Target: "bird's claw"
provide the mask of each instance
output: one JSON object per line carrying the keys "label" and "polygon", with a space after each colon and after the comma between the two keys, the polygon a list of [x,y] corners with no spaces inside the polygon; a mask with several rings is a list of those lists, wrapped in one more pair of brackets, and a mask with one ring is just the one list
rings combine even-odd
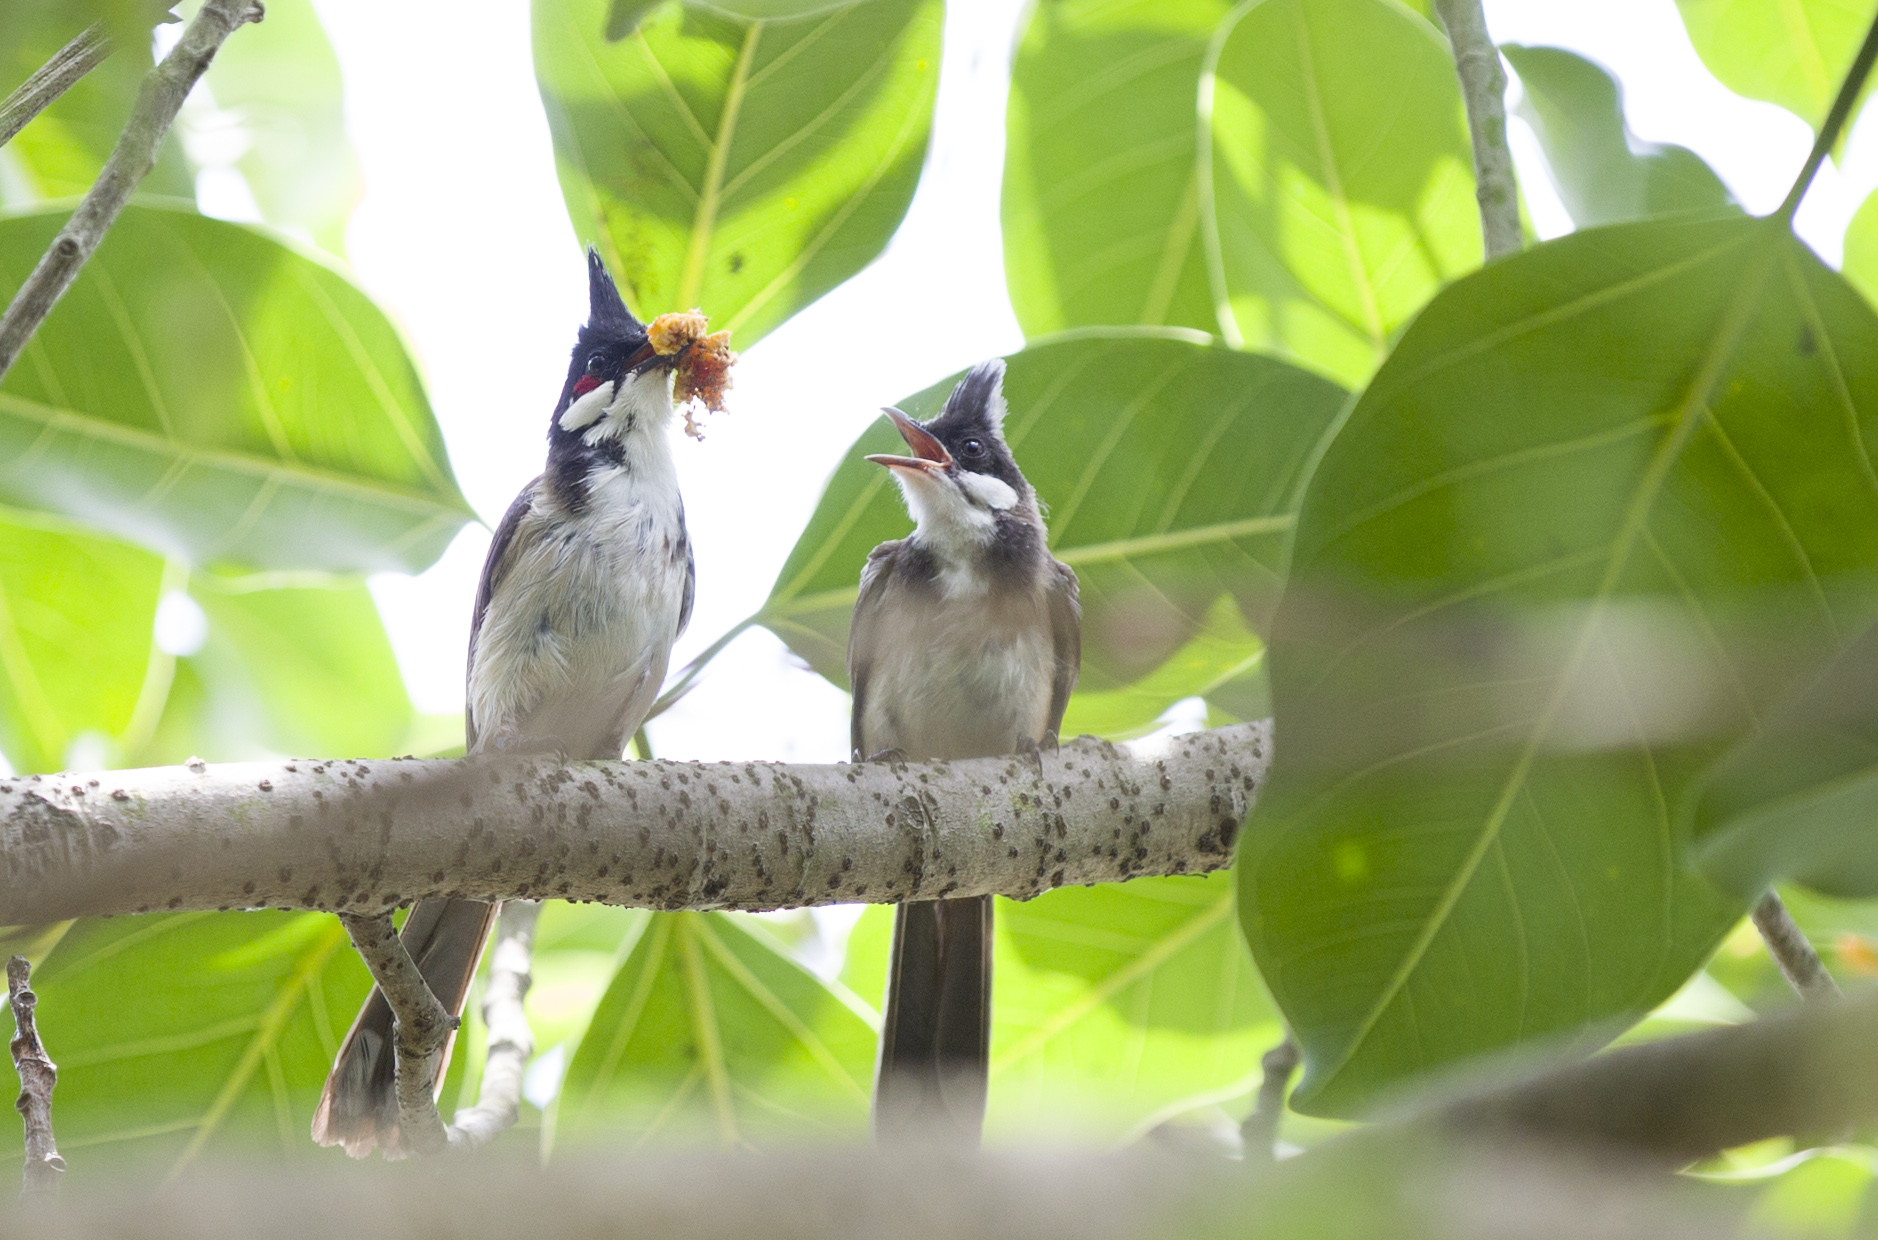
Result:
{"label": "bird's claw", "polygon": [[904,764],[910,761],[908,754],[905,750],[897,747],[888,747],[873,752],[862,760],[869,763],[883,763],[891,765]]}

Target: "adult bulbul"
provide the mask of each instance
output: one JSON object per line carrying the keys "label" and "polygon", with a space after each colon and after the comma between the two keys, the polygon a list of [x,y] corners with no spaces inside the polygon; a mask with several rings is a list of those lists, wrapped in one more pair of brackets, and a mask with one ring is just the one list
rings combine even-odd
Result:
{"label": "adult bulbul", "polygon": [[[553,753],[570,759],[616,759],[646,716],[665,676],[672,645],[689,621],[696,574],[670,444],[673,355],[661,355],[625,305],[600,256],[588,250],[590,308],[549,426],[547,467],[514,501],[494,534],[474,604],[468,659],[466,724],[468,752]],[[375,1147],[399,1149],[391,1010],[375,988],[343,1043],[313,1118],[313,1139],[362,1158]],[[444,1008],[459,1016],[499,906],[460,898],[419,901],[403,926],[402,939]]]}
{"label": "adult bulbul", "polygon": [[[1053,748],[1080,661],[1080,612],[1076,574],[1050,554],[1038,502],[1003,438],[1002,360],[979,364],[956,386],[939,416],[923,426],[896,409],[885,409],[911,454],[868,456],[892,472],[916,526],[911,536],[875,547],[863,571],[846,653],[853,696],[851,734],[853,758],[963,759]],[[985,1107],[990,1018],[992,905],[989,895],[902,903],[896,913],[874,1103],[876,1137],[978,1139]]]}

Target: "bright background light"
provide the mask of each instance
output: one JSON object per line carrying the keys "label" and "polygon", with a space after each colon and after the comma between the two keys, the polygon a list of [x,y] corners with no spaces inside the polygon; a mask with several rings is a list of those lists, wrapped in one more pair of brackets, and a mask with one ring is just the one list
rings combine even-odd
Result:
{"label": "bright background light", "polygon": [[[548,416],[586,300],[579,246],[562,205],[545,118],[534,86],[526,3],[470,0],[448,7],[359,0],[316,0],[344,72],[351,136],[363,165],[366,193],[346,236],[354,276],[398,322],[417,353],[464,492],[490,526],[540,466]],[[960,368],[1023,344],[1004,285],[998,219],[1006,72],[1024,8],[1013,0],[950,0],[937,114],[926,173],[903,227],[879,261],[743,354],[730,413],[710,419],[706,442],[676,445],[698,564],[697,608],[674,669],[760,605],[840,455],[879,409]],[[1486,0],[1496,40],[1571,48],[1613,70],[1624,86],[1628,122],[1639,139],[1686,145],[1705,158],[1749,211],[1767,212],[1781,201],[1811,142],[1808,127],[1780,108],[1739,98],[1717,83],[1697,58],[1671,0]],[[649,730],[660,757],[840,761],[847,756],[847,700],[761,629],[750,629],[719,658],[700,687]],[[490,531],[472,526],[428,573],[371,582],[415,703],[429,713],[460,710],[469,607]],[[1802,237],[1836,266],[1846,221],[1878,180],[1878,133],[1867,123],[1852,134],[1843,168],[1827,165],[1796,222]],[[1571,227],[1537,160],[1537,140],[1515,120],[1512,141],[1534,223],[1548,237]],[[199,187],[205,211],[249,218],[252,202],[211,169]]]}

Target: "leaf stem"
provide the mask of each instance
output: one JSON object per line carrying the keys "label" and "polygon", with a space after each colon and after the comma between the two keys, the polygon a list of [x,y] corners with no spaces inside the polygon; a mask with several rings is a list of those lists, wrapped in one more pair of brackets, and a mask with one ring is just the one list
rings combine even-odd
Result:
{"label": "leaf stem", "polygon": [[1245,1158],[1247,1163],[1275,1161],[1278,1136],[1291,1080],[1300,1062],[1301,1051],[1293,1036],[1288,1031],[1282,1041],[1264,1054],[1261,1060],[1263,1074],[1254,1109],[1242,1124],[1241,1133]]}
{"label": "leaf stem", "polygon": [[40,113],[107,58],[114,48],[102,22],[88,27],[57,52],[0,103],[0,145],[7,143]]}
{"label": "leaf stem", "polygon": [[97,180],[13,298],[0,322],[0,378],[4,377],[35,332],[73,282],[142,179],[155,164],[159,149],[183,102],[226,38],[241,25],[261,20],[265,10],[259,0],[207,0],[170,53],[146,75],[129,119]]}
{"label": "leaf stem", "polygon": [[1460,80],[1469,124],[1486,256],[1488,260],[1521,250],[1523,243],[1516,178],[1506,132],[1505,97],[1507,81],[1498,50],[1489,33],[1480,0],[1435,0],[1435,7],[1448,36]]}
{"label": "leaf stem", "polygon": [[1790,221],[1827,155],[1835,145],[1848,122],[1859,95],[1878,55],[1878,15],[1873,21],[1859,50],[1817,135],[1815,142],[1803,167],[1775,215],[1781,219]]}

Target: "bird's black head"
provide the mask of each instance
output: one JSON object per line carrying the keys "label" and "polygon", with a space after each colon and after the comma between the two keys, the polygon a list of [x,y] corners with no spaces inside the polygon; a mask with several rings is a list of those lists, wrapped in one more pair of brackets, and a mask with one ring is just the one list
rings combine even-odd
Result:
{"label": "bird's black head", "polygon": [[906,440],[912,456],[874,455],[867,458],[890,468],[902,487],[913,515],[923,530],[931,526],[990,530],[1000,517],[1013,517],[1033,522],[1038,520],[1033,492],[1004,440],[1003,425],[1006,409],[1001,387],[1006,364],[999,358],[975,365],[952,391],[941,414],[923,425],[894,408],[885,411]]}
{"label": "bird's black head", "polygon": [[605,403],[595,396],[593,410],[582,408],[570,419],[569,408],[610,383],[607,395],[617,392],[628,376],[665,361],[655,353],[648,341],[646,327],[638,321],[625,304],[598,251],[590,246],[587,253],[590,305],[588,320],[580,329],[562,392],[555,408],[550,437],[578,432],[601,416]]}

